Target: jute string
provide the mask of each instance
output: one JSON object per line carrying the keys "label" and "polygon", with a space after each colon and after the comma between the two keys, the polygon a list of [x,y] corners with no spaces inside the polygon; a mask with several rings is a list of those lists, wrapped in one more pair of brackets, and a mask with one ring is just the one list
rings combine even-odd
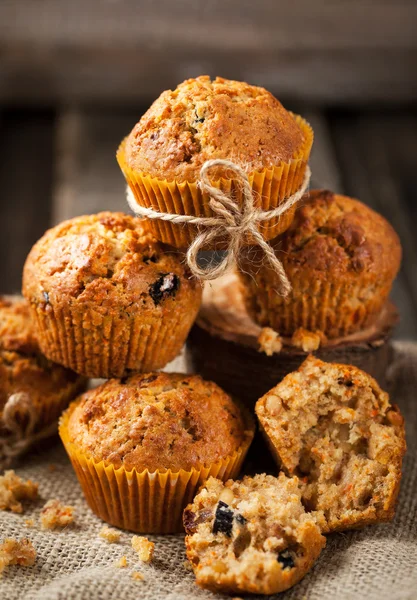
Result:
{"label": "jute string", "polygon": [[[26,451],[32,444],[53,435],[57,429],[57,422],[51,423],[40,431],[34,434],[34,430],[38,422],[38,417],[37,412],[28,394],[24,392],[20,392],[11,395],[4,406],[0,426],[6,430],[6,435],[0,437],[0,471],[8,467],[15,458]],[[26,420],[25,424],[21,423]]]}
{"label": "jute string", "polygon": [[[307,165],[303,182],[299,190],[274,209],[266,211],[257,208],[254,204],[254,197],[248,177],[245,171],[233,162],[221,159],[213,159],[205,162],[201,168],[199,186],[201,190],[210,196],[209,205],[216,217],[199,217],[158,212],[151,208],[140,206],[129,188],[127,194],[127,201],[133,212],[139,216],[151,219],[158,219],[171,222],[175,224],[189,224],[201,227],[200,231],[188,249],[186,257],[189,268],[195,276],[203,280],[212,280],[228,272],[238,260],[240,250],[246,239],[251,237],[254,241],[263,251],[267,260],[278,276],[280,283],[280,293],[285,297],[291,292],[291,286],[281,262],[277,257],[269,244],[258,230],[258,223],[279,217],[300,201],[308,187],[311,175],[310,169]],[[241,206],[231,197],[210,183],[209,170],[215,167],[221,167],[233,172],[242,190],[243,201]],[[224,237],[229,239],[226,253],[220,263],[202,268],[197,261],[198,252],[215,240]]]}

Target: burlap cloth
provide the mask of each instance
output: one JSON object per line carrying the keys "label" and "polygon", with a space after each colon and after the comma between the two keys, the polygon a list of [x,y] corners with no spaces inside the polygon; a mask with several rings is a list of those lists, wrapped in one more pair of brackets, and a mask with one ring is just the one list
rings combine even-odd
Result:
{"label": "burlap cloth", "polygon": [[[27,568],[13,566],[6,569],[0,582],[0,600],[79,600],[83,599],[104,600],[156,599],[183,600],[222,597],[198,589],[194,583],[193,574],[184,567],[185,558],[183,536],[150,536],[156,543],[155,560],[152,565],[140,565],[130,544],[131,534],[123,533],[119,544],[110,544],[97,536],[103,523],[91,513],[84,501],[77,481],[64,451],[58,442],[51,448],[33,453],[15,468],[19,475],[38,481],[42,499],[36,506],[19,515],[0,512],[0,540],[6,537],[30,537],[38,553],[35,566]],[[328,599],[405,600],[417,598],[417,464],[416,460],[417,406],[417,344],[400,342],[395,344],[395,357],[389,373],[392,398],[400,406],[406,420],[408,440],[408,449],[396,517],[392,523],[329,536],[327,545],[313,570],[296,586],[279,598],[303,600],[324,600]],[[76,525],[61,532],[41,531],[37,528],[25,528],[24,519],[38,517],[44,500],[55,497],[76,507]],[[128,567],[124,569],[116,568],[113,563],[123,555],[127,555]],[[145,581],[137,583],[130,574],[135,569],[144,573]],[[55,471],[50,470],[51,463],[57,466]]]}

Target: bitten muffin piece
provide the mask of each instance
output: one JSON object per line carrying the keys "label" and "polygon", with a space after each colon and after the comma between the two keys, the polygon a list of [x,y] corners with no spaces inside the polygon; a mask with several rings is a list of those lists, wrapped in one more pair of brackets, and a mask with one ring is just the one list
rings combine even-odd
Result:
{"label": "bitten muffin piece", "polygon": [[302,482],[303,503],[310,510],[324,512],[322,527],[325,532],[347,529],[392,519],[400,484],[402,460],[406,449],[403,419],[397,407],[390,405],[388,394],[382,391],[374,379],[356,367],[323,362],[310,356],[297,371],[286,376],[280,383],[257,402],[256,412],[267,439],[280,466],[290,475],[297,474]]}
{"label": "bitten muffin piece", "polygon": [[306,513],[301,502],[301,494],[297,478],[288,478],[281,472],[278,478],[263,474],[245,478],[241,481],[229,481],[224,484],[217,479],[211,478],[184,512],[184,524],[187,535],[185,540],[187,555],[195,572],[197,584],[207,589],[229,593],[244,593],[273,594],[287,589],[296,583],[309,571],[326,543],[313,516]]}
{"label": "bitten muffin piece", "polygon": [[77,449],[96,461],[104,460],[112,463],[116,469],[123,465],[128,471],[134,468],[139,472],[146,469],[150,471],[170,469],[176,471],[213,463],[235,452],[243,443],[247,434],[241,413],[230,397],[214,383],[205,381],[198,376],[167,373],[155,373],[133,376],[122,381],[111,380],[85,394],[71,406],[68,424],[68,437]]}
{"label": "bitten muffin piece", "polygon": [[281,335],[291,337],[297,329],[301,327],[310,331],[320,331],[330,338],[344,336],[367,327],[375,321],[386,302],[401,263],[401,245],[397,235],[389,223],[380,215],[359,201],[324,190],[314,190],[302,200],[289,229],[272,243],[276,255],[282,263],[292,286],[292,292],[285,298],[279,294],[280,284],[276,274],[267,264],[259,249],[253,248],[243,251],[240,275],[247,311],[258,324],[271,327]]}
{"label": "bitten muffin piece", "polygon": [[[62,411],[75,396],[85,388],[86,380],[73,372],[51,362],[42,355],[35,334],[35,328],[31,320],[29,305],[23,298],[15,297],[0,297],[0,435],[8,436],[10,432],[4,421],[4,409],[10,398],[13,404],[12,408],[8,405],[8,416],[13,415],[23,430],[29,422],[29,411],[35,413],[34,433],[57,420]],[[20,408],[15,408],[15,400]],[[3,459],[0,452],[0,465]]]}
{"label": "bitten muffin piece", "polygon": [[103,212],[95,215],[78,217],[65,222],[50,230],[34,245],[26,261],[23,278],[23,293],[30,303],[41,349],[49,359],[90,377],[121,377],[132,371],[146,371],[161,368],[179,353],[197,313],[201,298],[201,284],[191,277],[181,261],[181,255],[165,248],[150,235],[144,233],[142,220],[120,213]]}
{"label": "bitten muffin piece", "polygon": [[199,177],[200,169],[206,160],[217,158],[230,159],[250,172],[291,160],[304,142],[303,132],[294,118],[271,93],[263,88],[250,85],[244,82],[229,80],[218,77],[212,80],[207,75],[182,82],[176,89],[163,92],[135,126],[127,139],[126,150],[126,161],[131,168],[158,178],[181,181],[196,181]]}

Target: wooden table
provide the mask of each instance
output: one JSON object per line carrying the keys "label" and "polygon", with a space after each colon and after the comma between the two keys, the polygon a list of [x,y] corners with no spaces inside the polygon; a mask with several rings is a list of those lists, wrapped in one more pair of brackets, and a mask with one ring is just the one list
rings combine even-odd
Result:
{"label": "wooden table", "polygon": [[[125,199],[125,184],[115,159],[115,152],[120,139],[128,132],[145,109],[132,110],[54,109],[11,109],[0,106],[0,271],[1,291],[7,293],[19,291],[22,266],[31,246],[49,226],[76,215],[106,210],[127,210]],[[315,131],[315,140],[312,158],[313,187],[324,187],[358,197],[389,219],[401,237],[404,250],[403,266],[393,290],[392,296],[403,317],[396,333],[397,338],[417,339],[417,195],[415,181],[417,161],[417,112],[403,111],[363,112],[319,111],[309,107],[290,104],[289,108],[302,113],[311,123]]]}

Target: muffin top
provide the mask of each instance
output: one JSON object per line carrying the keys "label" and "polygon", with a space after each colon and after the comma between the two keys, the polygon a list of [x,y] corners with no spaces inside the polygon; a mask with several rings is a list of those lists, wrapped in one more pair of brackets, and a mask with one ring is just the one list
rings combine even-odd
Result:
{"label": "muffin top", "polygon": [[62,223],[47,232],[33,247],[25,264],[23,278],[23,295],[33,303],[42,304],[48,311],[73,304],[93,306],[98,313],[108,314],[110,310],[129,314],[139,310],[141,314],[161,312],[172,309],[179,302],[200,302],[201,286],[196,279],[192,279],[187,269],[182,264],[180,255],[157,242],[149,233],[145,233],[140,219],[121,213],[103,212],[98,214],[78,217]]}
{"label": "muffin top", "polygon": [[312,190],[301,202],[291,226],[281,237],[275,240],[274,247],[285,267],[304,269],[315,272],[315,276],[337,276],[361,274],[376,275],[394,279],[400,266],[401,258],[401,246],[398,236],[388,221],[360,201],[324,190]]}
{"label": "muffin top", "polygon": [[25,354],[34,354],[39,352],[38,345],[30,316],[29,305],[25,300],[16,296],[0,296],[0,351],[16,351]]}
{"label": "muffin top", "polygon": [[176,89],[163,92],[135,126],[127,139],[126,150],[126,161],[131,168],[158,178],[181,181],[195,181],[199,176],[200,169],[206,160],[218,158],[229,159],[237,163],[249,173],[284,162],[289,162],[303,145],[304,135],[294,118],[273,95],[263,88],[218,77],[212,81],[207,75],[182,82]]}
{"label": "muffin top", "polygon": [[247,435],[244,422],[239,409],[228,395],[214,383],[205,381],[198,376],[166,373],[153,373],[142,375],[135,375],[122,380],[110,380],[97,388],[87,392],[69,408],[68,439],[89,457],[97,461],[106,460],[117,468],[123,465],[128,470],[135,468],[139,471],[147,469],[151,471],[169,469],[176,471],[213,463],[231,454],[240,447]]}

